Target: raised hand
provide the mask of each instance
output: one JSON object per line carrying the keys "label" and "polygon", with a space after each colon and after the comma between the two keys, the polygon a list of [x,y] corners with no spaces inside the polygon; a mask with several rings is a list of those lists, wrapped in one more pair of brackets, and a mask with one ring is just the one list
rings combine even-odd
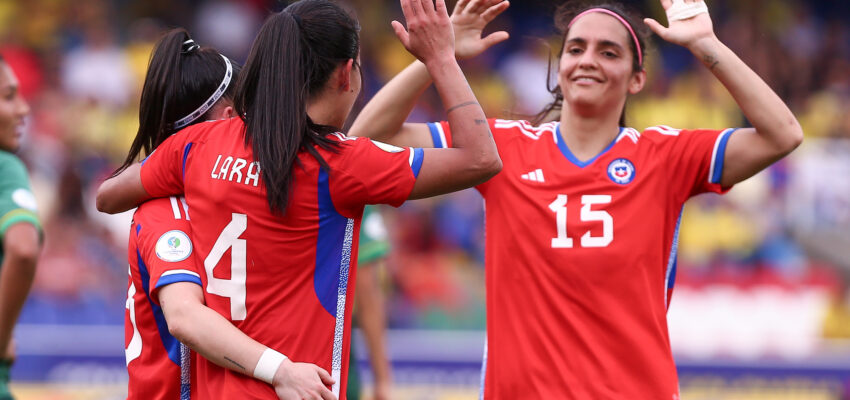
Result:
{"label": "raised hand", "polygon": [[[649,27],[653,31],[659,36],[666,41],[689,48],[697,44],[703,39],[711,39],[715,37],[711,19],[708,13],[701,13],[693,17],[686,19],[670,22],[667,28],[652,18],[645,18],[644,21]],[[701,3],[705,0],[659,0],[667,13],[674,6],[674,2],[688,5]]]}
{"label": "raised hand", "polygon": [[465,59],[475,57],[494,45],[506,40],[510,37],[506,31],[495,32],[482,38],[482,33],[487,24],[507,9],[510,5],[507,0],[459,0],[456,5],[451,17],[455,38],[455,54],[458,59]]}
{"label": "raised hand", "polygon": [[280,400],[299,400],[303,399],[314,400],[337,400],[336,396],[326,387],[333,384],[334,380],[327,371],[313,364],[305,363],[294,363],[287,359],[280,366],[275,374],[273,381],[276,394]]}
{"label": "raised hand", "polygon": [[454,59],[454,35],[446,7],[445,0],[436,0],[436,4],[430,0],[399,0],[407,23],[407,30],[399,21],[392,21],[392,25],[399,39],[407,50],[425,64],[434,61],[444,61],[448,58]]}

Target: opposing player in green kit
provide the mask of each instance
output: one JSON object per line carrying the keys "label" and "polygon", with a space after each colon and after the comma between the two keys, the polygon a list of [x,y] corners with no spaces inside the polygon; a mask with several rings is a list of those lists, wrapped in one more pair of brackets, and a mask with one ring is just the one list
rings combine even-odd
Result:
{"label": "opposing player in green kit", "polygon": [[8,400],[13,399],[8,387],[10,366],[14,358],[12,339],[13,329],[34,280],[36,264],[40,249],[40,235],[41,227],[36,214],[36,202],[30,188],[29,180],[25,166],[13,152],[19,148],[24,119],[29,113],[30,109],[20,93],[18,81],[14,73],[4,59],[0,55],[0,238],[2,245],[0,252],[0,400]]}

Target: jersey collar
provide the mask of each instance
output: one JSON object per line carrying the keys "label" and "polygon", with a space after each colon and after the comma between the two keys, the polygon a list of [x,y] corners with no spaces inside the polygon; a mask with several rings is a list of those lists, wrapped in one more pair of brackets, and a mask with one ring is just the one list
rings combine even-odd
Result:
{"label": "jersey collar", "polygon": [[590,159],[584,162],[578,159],[570,150],[563,139],[560,129],[560,123],[558,123],[556,129],[555,136],[555,140],[559,149],[566,159],[570,162],[581,168],[583,168],[593,163],[597,159],[611,149],[622,133],[624,128],[620,126],[618,135],[614,138],[610,144],[598,154]]}

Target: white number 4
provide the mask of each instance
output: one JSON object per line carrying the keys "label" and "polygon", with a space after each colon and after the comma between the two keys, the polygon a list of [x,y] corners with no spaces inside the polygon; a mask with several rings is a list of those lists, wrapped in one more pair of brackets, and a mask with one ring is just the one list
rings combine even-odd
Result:
{"label": "white number 4", "polygon": [[[246,241],[238,237],[247,229],[247,218],[246,214],[232,213],[232,220],[224,229],[216,241],[208,256],[204,261],[204,265],[207,277],[207,292],[229,298],[230,302],[231,320],[236,321],[245,319],[247,314],[246,307],[246,261],[247,257],[246,250]],[[219,262],[229,248],[231,252],[231,279],[214,278],[213,273]]]}
{"label": "white number 4", "polygon": [[[581,247],[591,248],[608,246],[613,240],[613,219],[611,215],[605,211],[599,210],[592,210],[592,206],[598,204],[606,204],[610,203],[612,199],[610,195],[583,195],[581,199],[582,204],[581,213],[581,221],[601,221],[603,225],[603,231],[602,236],[596,237],[592,236],[589,230],[581,238]],[[567,236],[567,211],[568,195],[558,195],[556,200],[548,206],[556,215],[557,237],[551,239],[551,248],[573,248],[573,239]]]}

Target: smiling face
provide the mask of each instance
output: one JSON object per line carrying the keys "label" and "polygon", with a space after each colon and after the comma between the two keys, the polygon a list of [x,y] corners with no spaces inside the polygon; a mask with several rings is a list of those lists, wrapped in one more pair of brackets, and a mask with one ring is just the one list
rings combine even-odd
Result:
{"label": "smiling face", "polygon": [[566,105],[580,113],[589,116],[610,112],[615,112],[619,115],[622,111],[628,94],[635,94],[641,90],[645,81],[645,71],[633,71],[634,56],[632,37],[624,25],[614,17],[603,13],[593,12],[580,17],[572,24],[567,35],[559,67],[558,80]]}
{"label": "smiling face", "polygon": [[0,149],[12,152],[17,150],[20,145],[20,141],[25,117],[29,114],[30,108],[19,92],[19,86],[17,78],[6,62],[0,61]]}

